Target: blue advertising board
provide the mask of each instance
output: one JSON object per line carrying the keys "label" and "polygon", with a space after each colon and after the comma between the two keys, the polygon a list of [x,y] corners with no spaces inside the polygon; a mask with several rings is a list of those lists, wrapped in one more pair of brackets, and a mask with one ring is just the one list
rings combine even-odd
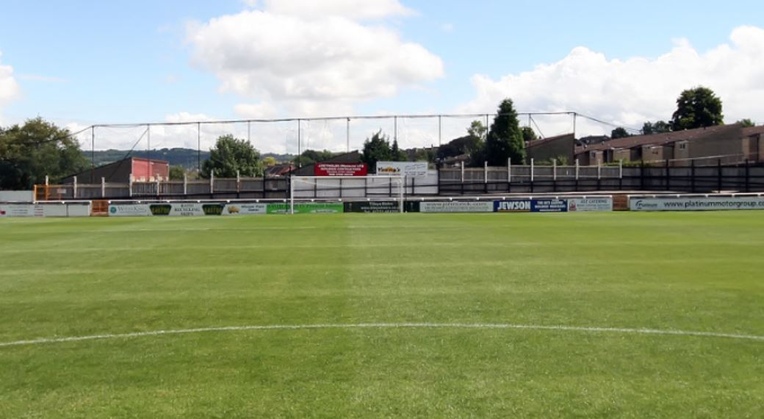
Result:
{"label": "blue advertising board", "polygon": [[526,199],[524,200],[512,200],[494,201],[494,212],[567,212],[568,208],[568,202],[564,199]]}
{"label": "blue advertising board", "polygon": [[561,199],[535,199],[531,201],[531,212],[567,212],[568,208],[567,200]]}
{"label": "blue advertising board", "polygon": [[532,204],[532,200],[506,200],[504,201],[494,201],[494,212],[531,212]]}

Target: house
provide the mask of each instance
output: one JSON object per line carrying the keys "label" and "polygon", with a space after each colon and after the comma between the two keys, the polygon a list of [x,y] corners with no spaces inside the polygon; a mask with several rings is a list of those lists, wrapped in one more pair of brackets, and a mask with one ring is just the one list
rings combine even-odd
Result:
{"label": "house", "polygon": [[564,159],[566,164],[572,164],[574,157],[576,140],[573,133],[531,141],[526,143],[526,152],[529,163],[532,158],[535,162],[548,161],[555,159]]}
{"label": "house", "polygon": [[620,161],[635,161],[654,162],[671,160],[674,166],[690,165],[694,161],[724,159],[725,163],[739,163],[745,161],[763,161],[759,138],[764,131],[764,127],[753,127],[761,129],[745,129],[739,124],[731,124],[650,135],[633,136],[611,140],[599,144],[578,146],[575,150],[575,157],[581,165],[592,165],[612,163]]}
{"label": "house", "polygon": [[83,183],[94,184],[101,183],[102,178],[109,183],[129,183],[131,180],[141,182],[151,182],[161,180],[169,180],[169,161],[130,157],[125,159],[83,171],[83,172],[68,176],[61,180],[63,184],[68,184],[75,183],[75,177],[78,183]]}
{"label": "house", "polygon": [[284,177],[289,175],[296,167],[293,163],[286,163],[282,164],[278,164],[270,167],[265,168],[264,173],[264,177],[269,178],[280,177]]}

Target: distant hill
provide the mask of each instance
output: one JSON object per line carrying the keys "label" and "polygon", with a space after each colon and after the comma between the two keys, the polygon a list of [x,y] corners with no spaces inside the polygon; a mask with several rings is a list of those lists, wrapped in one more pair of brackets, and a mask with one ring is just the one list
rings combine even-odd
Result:
{"label": "distant hill", "polygon": [[[187,169],[192,169],[197,167],[200,159],[202,163],[210,157],[210,151],[202,151],[199,154],[196,149],[180,148],[163,148],[149,151],[143,150],[116,150],[112,149],[92,152],[84,149],[83,154],[89,161],[92,155],[95,165],[100,166],[124,159],[129,157],[148,158],[168,161],[171,166],[182,166]],[[295,156],[267,153],[261,155],[261,159],[272,155],[278,162],[285,162],[294,158]]]}

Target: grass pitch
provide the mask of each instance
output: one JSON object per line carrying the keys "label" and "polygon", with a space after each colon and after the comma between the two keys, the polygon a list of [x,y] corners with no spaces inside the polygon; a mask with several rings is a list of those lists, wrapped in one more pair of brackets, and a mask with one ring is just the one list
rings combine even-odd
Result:
{"label": "grass pitch", "polygon": [[[721,213],[493,214],[480,215],[364,214],[169,219],[10,219],[0,221],[0,417],[202,417],[667,417],[764,417],[764,339],[764,306],[764,213]],[[435,327],[312,328],[216,331],[8,345],[23,340],[238,326],[354,325],[371,323],[488,324],[671,330],[748,335],[754,339],[581,330]]]}

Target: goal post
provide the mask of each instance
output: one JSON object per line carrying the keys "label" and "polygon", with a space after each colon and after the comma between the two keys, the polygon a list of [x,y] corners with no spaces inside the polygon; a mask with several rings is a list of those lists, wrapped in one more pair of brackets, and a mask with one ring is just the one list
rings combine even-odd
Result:
{"label": "goal post", "polygon": [[370,175],[368,176],[290,176],[289,189],[289,214],[295,214],[295,205],[310,202],[347,202],[392,201],[396,202],[398,212],[404,213],[405,191],[405,177],[401,175]]}

